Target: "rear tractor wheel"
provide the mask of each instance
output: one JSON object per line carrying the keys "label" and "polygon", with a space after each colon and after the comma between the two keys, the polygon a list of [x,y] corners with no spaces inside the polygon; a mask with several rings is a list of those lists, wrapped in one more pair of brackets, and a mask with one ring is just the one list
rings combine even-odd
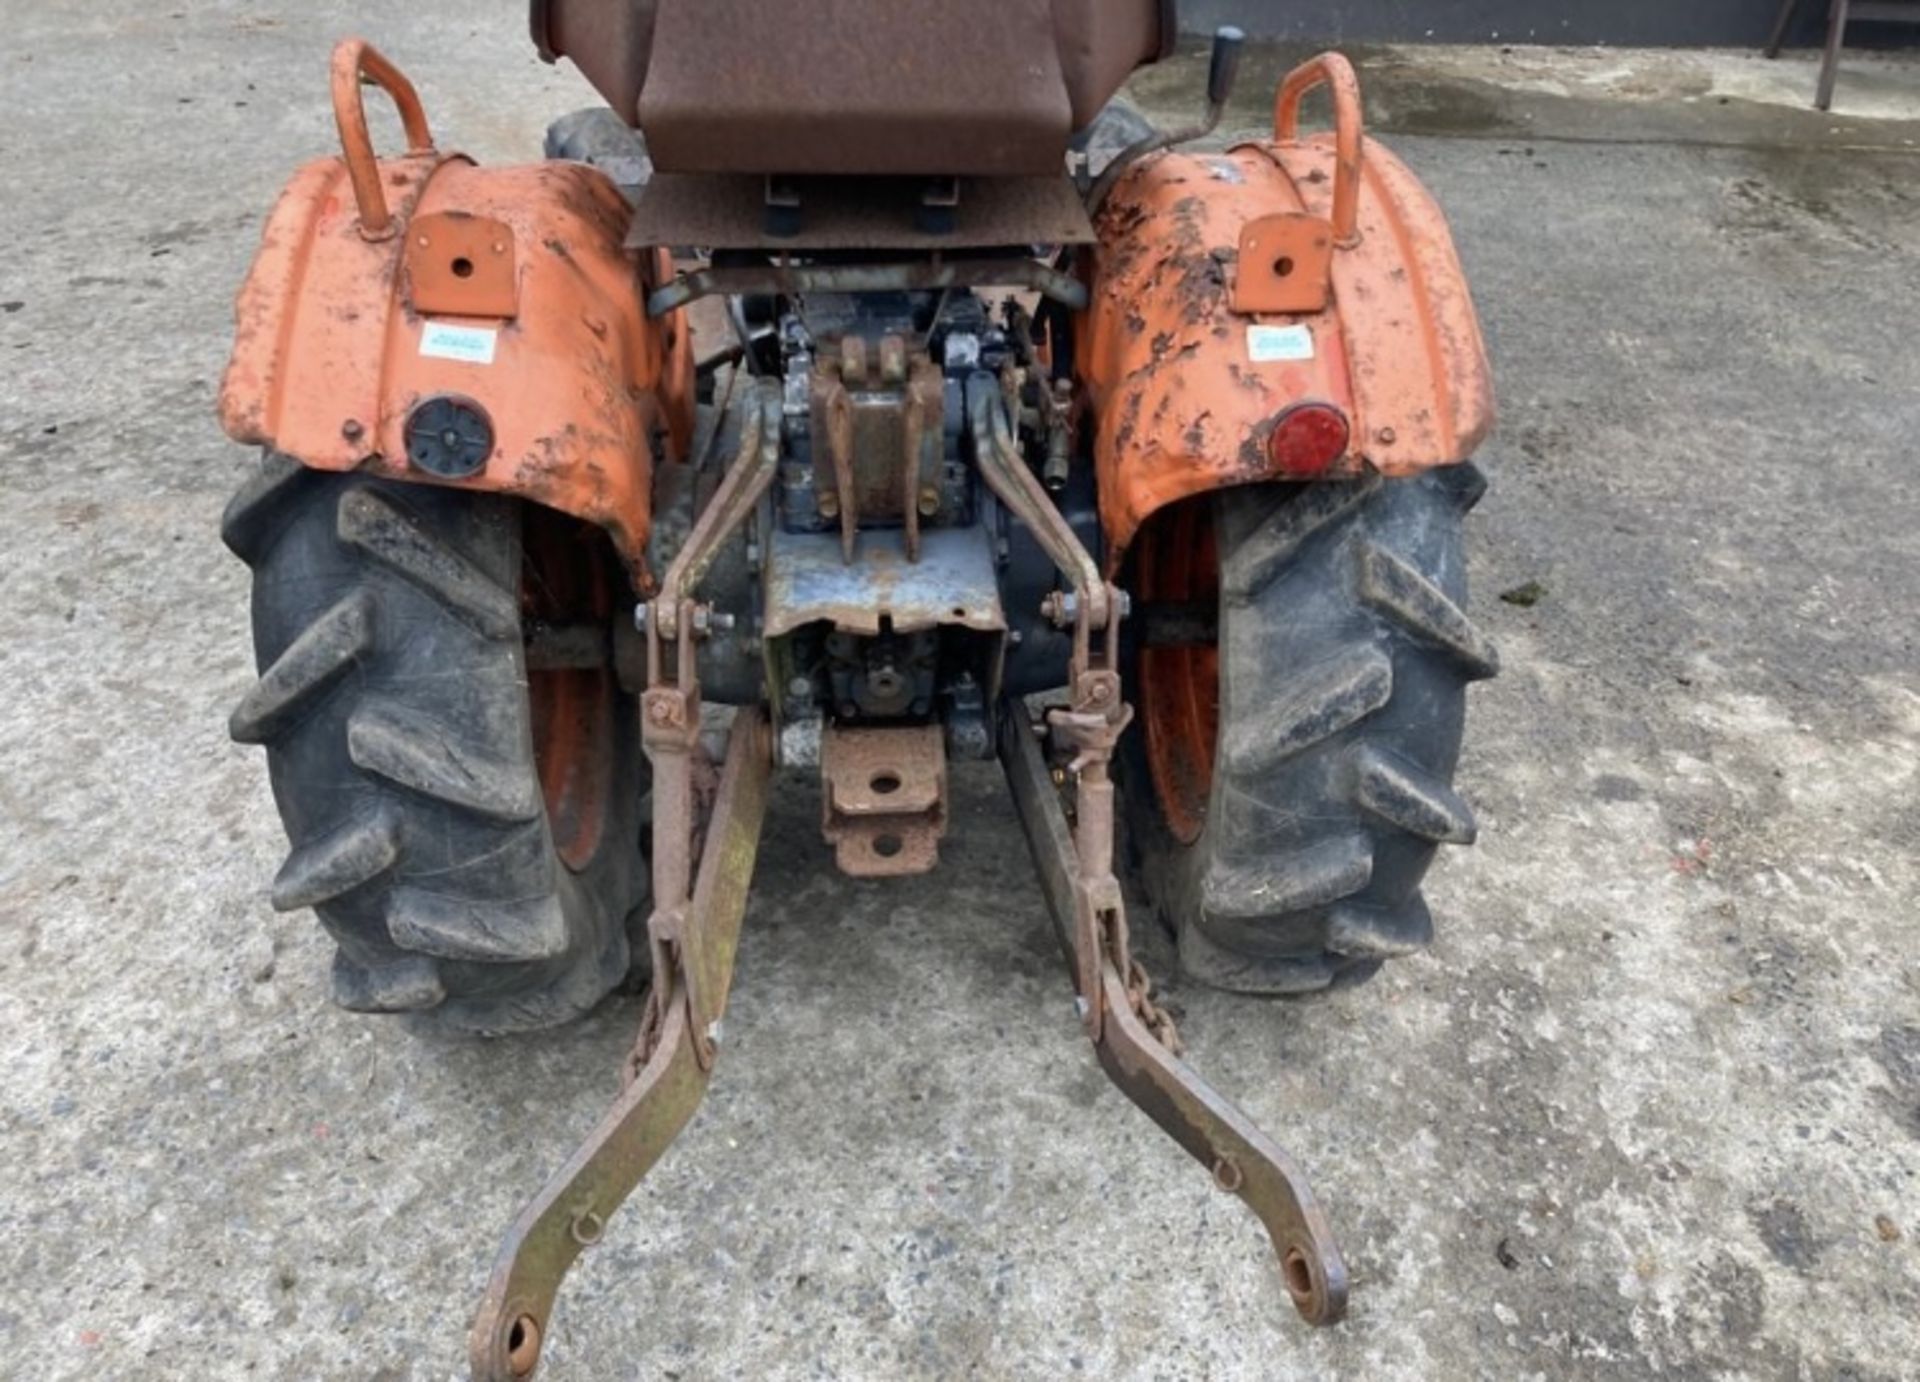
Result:
{"label": "rear tractor wheel", "polygon": [[1130,823],[1145,890],[1178,936],[1183,971],[1217,987],[1251,993],[1300,993],[1365,979],[1387,959],[1425,947],[1433,928],[1419,885],[1440,843],[1471,843],[1475,819],[1451,786],[1463,732],[1466,685],[1498,670],[1493,647],[1466,616],[1462,521],[1485,487],[1477,467],[1462,465],[1411,478],[1236,489],[1186,502],[1153,518],[1135,548],[1133,589],[1145,606],[1217,607],[1217,640],[1142,646],[1133,656],[1140,720],[1124,758]]}
{"label": "rear tractor wheel", "polygon": [[253,632],[260,675],[230,717],[235,740],[265,745],[274,793],[292,848],[271,889],[276,910],[313,909],[338,946],[332,977],[335,1001],[352,1011],[428,1013],[450,1028],[493,1033],[548,1027],[584,1014],[628,974],[628,920],[641,909],[648,880],[640,848],[643,772],[636,709],[608,659],[542,659],[530,670],[528,632],[559,625],[609,628],[632,608],[625,579],[601,533],[566,517],[495,495],[313,472],[284,457],[268,454],[225,511],[223,539],[254,570]]}

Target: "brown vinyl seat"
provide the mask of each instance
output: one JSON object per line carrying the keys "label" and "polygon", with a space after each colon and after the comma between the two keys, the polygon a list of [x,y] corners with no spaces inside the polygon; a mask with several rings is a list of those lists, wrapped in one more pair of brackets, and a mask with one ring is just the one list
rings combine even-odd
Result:
{"label": "brown vinyl seat", "polygon": [[837,0],[534,0],[534,32],[544,56],[568,56],[623,118],[643,129],[654,164],[663,172],[801,175],[1032,176],[1059,172],[1072,132],[1087,125],[1137,67],[1166,55],[1176,35],[1173,0]]}

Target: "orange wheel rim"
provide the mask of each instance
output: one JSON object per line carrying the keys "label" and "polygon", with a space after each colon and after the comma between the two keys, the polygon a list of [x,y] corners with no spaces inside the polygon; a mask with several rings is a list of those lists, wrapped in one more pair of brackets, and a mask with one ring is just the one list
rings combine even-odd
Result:
{"label": "orange wheel rim", "polygon": [[[1144,647],[1139,658],[1141,711],[1148,764],[1164,823],[1181,844],[1193,844],[1204,827],[1211,788],[1219,717],[1218,649],[1216,645]],[[1142,602],[1210,606],[1217,602],[1219,584],[1217,550],[1210,502],[1202,499],[1183,503],[1156,516],[1146,527],[1136,547],[1135,589]]]}
{"label": "orange wheel rim", "polygon": [[[555,849],[570,869],[581,870],[597,853],[604,828],[614,768],[612,747],[618,688],[611,665],[581,668],[529,669],[528,681],[535,760]],[[611,627],[614,587],[597,534],[586,525],[553,511],[529,509],[523,536],[522,610],[528,620],[554,625],[588,623]]]}

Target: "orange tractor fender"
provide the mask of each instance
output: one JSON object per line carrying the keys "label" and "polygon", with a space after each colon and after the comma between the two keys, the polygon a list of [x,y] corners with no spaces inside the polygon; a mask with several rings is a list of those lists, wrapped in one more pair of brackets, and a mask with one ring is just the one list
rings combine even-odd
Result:
{"label": "orange tractor fender", "polygon": [[[663,437],[671,457],[684,457],[693,427],[694,387],[690,332],[681,311],[653,321],[644,314],[645,293],[671,269],[663,252],[625,249],[628,206],[604,173],[571,162],[488,169],[435,149],[417,94],[405,78],[365,42],[349,39],[334,51],[331,88],[344,151],[298,170],[267,221],[260,250],[236,302],[236,342],[219,397],[222,426],[235,441],[269,447],[314,468],[513,494],[604,527],[643,595],[653,587],[645,561],[655,440]],[[361,102],[362,75],[389,92],[401,114],[409,147],[403,156],[375,159]]]}
{"label": "orange tractor fender", "polygon": [[[1090,303],[1076,333],[1076,361],[1090,414],[1109,570],[1118,573],[1132,540],[1155,511],[1200,493],[1253,482],[1409,474],[1467,459],[1492,427],[1494,411],[1489,365],[1469,293],[1443,214],[1415,177],[1388,150],[1363,136],[1358,81],[1346,59],[1330,53],[1295,70],[1279,88],[1273,140],[1244,143],[1219,154],[1169,152],[1145,158],[1120,178],[1100,211],[1090,267]],[[1332,90],[1336,129],[1303,138],[1297,132],[1301,99],[1323,83]]]}

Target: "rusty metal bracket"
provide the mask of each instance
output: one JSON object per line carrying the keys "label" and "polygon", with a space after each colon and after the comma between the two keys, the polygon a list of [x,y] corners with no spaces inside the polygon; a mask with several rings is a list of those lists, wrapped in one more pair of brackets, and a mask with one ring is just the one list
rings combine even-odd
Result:
{"label": "rusty metal bracket", "polygon": [[1127,1096],[1211,1173],[1217,1187],[1240,1198],[1265,1225],[1280,1260],[1283,1284],[1300,1316],[1316,1326],[1335,1323],[1345,1314],[1348,1286],[1344,1264],[1328,1222],[1298,1165],[1241,1111],[1209,1086],[1180,1058],[1176,1036],[1152,1002],[1150,980],[1127,951],[1124,906],[1110,873],[1099,873],[1111,854],[1111,805],[1101,812],[1098,793],[1089,801],[1087,773],[1100,759],[1120,732],[1106,716],[1106,727],[1082,719],[1078,709],[1054,716],[1054,726],[1093,758],[1081,764],[1077,828],[1070,828],[1036,728],[1022,705],[1010,702],[1001,709],[1000,753],[1057,933],[1075,975],[1080,1008],[1103,1069]]}
{"label": "rusty metal bracket", "polygon": [[1309,213],[1283,212],[1250,219],[1242,230],[1235,270],[1232,309],[1239,314],[1314,314],[1325,310],[1330,296],[1333,246],[1331,223]]}
{"label": "rusty metal bracket", "polygon": [[425,314],[513,319],[519,312],[515,235],[510,225],[496,218],[455,212],[416,214],[408,226],[405,256],[409,300],[415,311]]}
{"label": "rusty metal bracket", "polygon": [[931,871],[939,861],[939,844],[948,823],[946,753],[941,725],[859,728],[829,725],[822,735],[822,825],[824,838],[835,847],[837,866],[850,877],[905,877]]}
{"label": "rusty metal bracket", "polygon": [[1024,523],[1072,588],[1073,602],[1051,601],[1048,615],[1063,626],[1084,617],[1096,629],[1106,629],[1116,608],[1112,592],[1102,579],[1097,561],[1080,541],[1042,484],[1022,458],[1004,400],[1001,381],[985,373],[969,379],[966,394],[978,469],[984,482],[1005,507]]}
{"label": "rusty metal bracket", "polygon": [[922,519],[938,514],[941,502],[938,479],[944,416],[944,378],[939,368],[922,352],[914,359],[906,385],[901,464],[901,503],[908,561],[916,563],[920,560]]}
{"label": "rusty metal bracket", "polygon": [[649,656],[657,672],[660,643],[678,638],[681,612],[732,532],[744,523],[775,478],[779,467],[782,406],[778,382],[763,379],[748,402],[737,455],[661,581],[648,613]]}
{"label": "rusty metal bracket", "polygon": [[711,1066],[698,1056],[698,1038],[715,1039],[727,998],[766,807],[771,767],[770,739],[763,711],[743,711],[734,722],[690,905],[679,922],[670,968],[655,971],[653,996],[637,1047],[646,1049],[620,1096],[589,1136],[516,1219],[501,1247],[469,1338],[470,1362],[474,1382],[524,1382],[536,1371],[561,1282],[579,1254],[601,1238],[607,1221],[692,1117],[706,1091]]}
{"label": "rusty metal bracket", "polygon": [[[819,487],[818,504],[823,517],[839,520],[843,563],[851,565],[861,516],[855,486],[855,426],[851,393],[835,362],[823,361],[817,365],[811,381],[811,399],[816,428],[825,438],[825,466],[817,466]],[[857,352],[849,350],[844,358],[849,362],[859,358]],[[843,344],[843,349],[859,342],[857,337]]]}

